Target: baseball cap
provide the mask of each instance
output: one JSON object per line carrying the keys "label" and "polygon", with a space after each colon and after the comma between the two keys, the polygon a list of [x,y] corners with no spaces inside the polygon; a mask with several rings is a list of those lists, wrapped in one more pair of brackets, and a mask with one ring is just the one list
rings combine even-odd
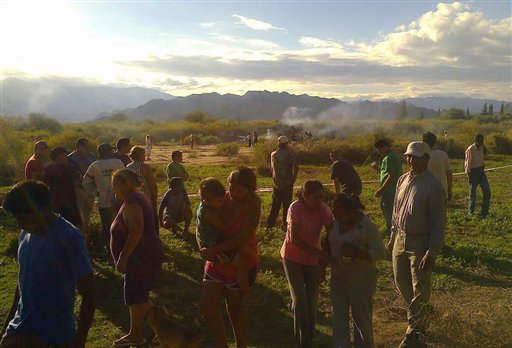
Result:
{"label": "baseball cap", "polygon": [[98,153],[98,154],[102,155],[105,154],[110,151],[114,151],[114,149],[111,145],[107,143],[102,143],[104,144],[100,144],[97,149]]}
{"label": "baseball cap", "polygon": [[428,144],[422,141],[414,141],[416,142],[412,142],[408,145],[407,150],[404,154],[405,155],[411,155],[417,157],[422,157],[426,154],[430,154],[430,148]]}
{"label": "baseball cap", "polygon": [[61,154],[65,154],[67,155],[70,153],[63,147],[56,147],[52,149],[50,155],[51,159],[54,160],[58,158]]}
{"label": "baseball cap", "polygon": [[42,141],[38,141],[38,143],[37,141],[34,147],[35,150],[48,148],[48,144],[46,142]]}
{"label": "baseball cap", "polygon": [[288,137],[284,136],[280,136],[278,139],[278,143],[281,144],[285,144],[289,143],[289,141]]}

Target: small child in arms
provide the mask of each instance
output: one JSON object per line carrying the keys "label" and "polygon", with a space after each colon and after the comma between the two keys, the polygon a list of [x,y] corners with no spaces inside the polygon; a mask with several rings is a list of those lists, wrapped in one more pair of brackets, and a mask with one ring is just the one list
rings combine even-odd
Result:
{"label": "small child in arms", "polygon": [[[226,190],[220,181],[214,178],[207,178],[200,183],[199,191],[201,200],[197,213],[197,231],[196,236],[199,248],[207,248],[217,244],[223,240],[223,231],[227,230],[228,226],[220,210],[225,200],[225,196]],[[264,301],[263,297],[252,290],[249,284],[248,274],[249,270],[247,266],[243,255],[237,250],[232,250],[217,254],[217,258],[220,263],[233,265],[236,268],[237,280],[244,297],[244,303],[247,305],[261,305]]]}

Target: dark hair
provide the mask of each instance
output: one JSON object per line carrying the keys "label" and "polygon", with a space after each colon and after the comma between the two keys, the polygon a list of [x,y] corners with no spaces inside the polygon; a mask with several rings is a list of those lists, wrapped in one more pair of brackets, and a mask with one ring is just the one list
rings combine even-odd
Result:
{"label": "dark hair", "polygon": [[141,157],[145,154],[145,150],[143,147],[139,146],[133,146],[131,149],[129,156],[134,162],[139,156]]}
{"label": "dark hair", "polygon": [[479,140],[483,140],[484,139],[484,135],[479,133],[480,134],[476,134],[475,137],[474,141],[475,139],[475,141]]}
{"label": "dark hair", "polygon": [[288,142],[286,143],[280,143],[278,144],[278,148],[281,149],[288,148],[289,143]]}
{"label": "dark hair", "polygon": [[5,197],[3,204],[3,208],[5,211],[14,215],[42,213],[41,212],[45,209],[50,207],[51,203],[51,195],[48,187],[44,183],[35,181],[26,181],[17,184],[9,191]]}
{"label": "dark hair", "polygon": [[340,159],[341,155],[341,151],[339,150],[332,150],[329,155],[333,159]]}
{"label": "dark hair", "polygon": [[226,192],[225,188],[222,183],[218,180],[214,178],[206,178],[200,183],[199,187],[199,191],[201,198],[206,200],[211,199],[224,197]]}
{"label": "dark hair", "polygon": [[176,189],[182,186],[183,180],[181,177],[174,177],[169,180],[169,187],[172,189]]}
{"label": "dark hair", "polygon": [[232,172],[231,173],[228,178],[228,183],[238,185],[245,187],[249,192],[255,192],[257,187],[257,181],[256,176],[254,172],[251,168],[245,167],[242,166]]}
{"label": "dark hair", "polygon": [[118,151],[122,148],[126,146],[130,145],[130,139],[128,138],[119,138],[116,143],[116,147]]}
{"label": "dark hair", "polygon": [[345,192],[341,192],[334,197],[331,203],[331,206],[333,211],[337,209],[362,211],[366,208],[361,202],[358,196],[349,194]]}
{"label": "dark hair", "polygon": [[316,180],[308,180],[303,183],[297,195],[298,199],[302,200],[305,197],[313,194],[318,192],[322,192],[324,191],[324,187],[323,185],[320,181]]}
{"label": "dark hair", "polygon": [[423,141],[429,145],[431,147],[433,147],[435,144],[437,140],[437,138],[435,134],[429,131],[423,134]]}
{"label": "dark hair", "polygon": [[386,139],[382,138],[381,138],[374,142],[374,147],[378,149],[387,146],[391,146],[390,141]]}
{"label": "dark hair", "polygon": [[80,147],[86,146],[89,143],[88,139],[84,138],[80,138],[76,140],[75,144],[75,148],[78,149]]}
{"label": "dark hair", "polygon": [[142,178],[134,172],[132,170],[128,169],[124,168],[126,169],[121,169],[116,171],[113,175],[113,180],[118,181],[122,183],[127,184],[137,189],[141,187],[142,183]]}
{"label": "dark hair", "polygon": [[183,155],[182,151],[176,150],[171,153],[171,158],[174,160],[179,156]]}

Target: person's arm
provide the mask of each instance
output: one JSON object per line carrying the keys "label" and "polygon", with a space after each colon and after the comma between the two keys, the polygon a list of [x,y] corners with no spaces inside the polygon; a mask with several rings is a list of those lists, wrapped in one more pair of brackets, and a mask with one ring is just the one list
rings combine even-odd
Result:
{"label": "person's arm", "polygon": [[473,155],[472,148],[470,147],[466,150],[465,155],[465,161],[464,165],[466,174],[467,172],[468,178],[469,178],[471,171],[472,163],[473,159]]}
{"label": "person's arm", "polygon": [[428,249],[420,264],[420,269],[424,270],[433,268],[436,256],[439,254],[444,243],[445,226],[446,218],[446,199],[444,189],[441,185],[434,185],[428,199],[429,209],[428,208],[429,214],[428,220],[429,228],[429,240]]}
{"label": "person's arm", "polygon": [[214,213],[207,209],[204,213],[203,216],[204,220],[219,230],[224,231],[228,230],[228,225],[224,219],[220,216],[219,215]]}
{"label": "person's arm", "polygon": [[337,167],[338,162],[336,162],[332,165],[331,170],[331,178],[335,191],[338,194],[340,192],[341,188],[341,186],[338,175],[338,165]]}
{"label": "person's arm", "polygon": [[184,181],[188,181],[190,177],[190,176],[186,169],[182,166],[183,170],[182,172],[182,176],[181,176]]}
{"label": "person's arm", "polygon": [[82,297],[79,316],[78,319],[76,335],[72,347],[75,348],[81,348],[85,347],[89,330],[93,322],[96,305],[96,290],[94,274],[90,273],[79,279],[77,283],[77,287],[78,291]]}
{"label": "person's arm", "polygon": [[396,189],[396,193],[394,199],[392,218],[391,225],[390,238],[387,247],[389,253],[392,254],[394,244],[397,232],[397,229],[399,213],[400,208],[398,207],[399,189],[403,181],[403,176],[402,176],[397,183]]}
{"label": "person's arm", "polygon": [[19,294],[19,285],[17,285],[14,293],[12,305],[4,322],[4,324],[0,333],[0,339],[4,335],[10,322],[12,321],[16,312],[20,297]]}
{"label": "person's arm", "polygon": [[144,165],[142,166],[142,170],[143,176],[144,176],[149,187],[149,189],[151,193],[151,201],[154,207],[157,207],[157,192],[158,190],[156,180],[152,170],[150,166],[148,165]]}
{"label": "person's arm", "polygon": [[128,262],[130,256],[137,246],[142,236],[144,228],[143,212],[140,206],[133,204],[128,204],[124,206],[123,214],[123,218],[127,227],[129,231],[127,238],[116,265],[116,270],[121,273],[126,273],[127,266]]}
{"label": "person's arm", "polygon": [[321,256],[322,254],[322,249],[318,249],[308,243],[304,242],[300,236],[300,226],[301,228],[300,222],[292,222],[291,227],[291,243],[295,245],[299,248],[305,252],[315,256]]}
{"label": "person's arm", "polygon": [[161,201],[158,214],[159,218],[160,226],[163,226],[163,217],[165,209],[167,206],[171,197],[171,193],[169,189],[164,195]]}
{"label": "person's arm", "polygon": [[293,183],[295,183],[296,182],[299,170],[299,164],[296,156],[293,152],[292,157],[292,169]]}
{"label": "person's arm", "polygon": [[335,191],[337,194],[340,193],[341,189],[341,185],[338,178],[335,178],[332,180]]}
{"label": "person's arm", "polygon": [[448,196],[447,199],[450,200],[452,199],[453,193],[452,195],[453,179],[453,172],[450,168],[450,170],[447,170],[446,174],[447,182],[447,192]]}
{"label": "person's arm", "polygon": [[386,167],[387,174],[385,179],[381,186],[377,191],[375,194],[379,198],[385,190],[390,186],[395,179],[398,174],[398,173],[395,172],[396,170],[390,166],[389,159],[389,157],[384,161],[383,162]]}

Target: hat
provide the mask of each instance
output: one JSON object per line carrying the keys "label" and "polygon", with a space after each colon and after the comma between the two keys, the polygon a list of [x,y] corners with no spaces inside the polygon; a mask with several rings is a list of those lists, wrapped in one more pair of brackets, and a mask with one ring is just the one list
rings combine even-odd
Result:
{"label": "hat", "polygon": [[284,136],[280,136],[278,139],[278,143],[281,144],[285,144],[289,143],[289,141],[288,137]]}
{"label": "hat", "polygon": [[422,157],[426,154],[430,154],[430,148],[428,144],[422,141],[414,141],[416,142],[412,142],[408,145],[407,150],[404,154],[405,155],[411,155],[417,157]]}
{"label": "hat", "polygon": [[63,147],[56,147],[51,150],[50,156],[52,160],[56,160],[59,156],[63,154],[67,155],[70,153]]}
{"label": "hat", "polygon": [[99,145],[97,149],[99,155],[103,155],[110,151],[114,151],[114,149],[111,145],[107,143],[102,143],[104,144]]}
{"label": "hat", "polygon": [[48,148],[48,144],[46,142],[42,141],[38,141],[35,145],[34,148],[35,150]]}

